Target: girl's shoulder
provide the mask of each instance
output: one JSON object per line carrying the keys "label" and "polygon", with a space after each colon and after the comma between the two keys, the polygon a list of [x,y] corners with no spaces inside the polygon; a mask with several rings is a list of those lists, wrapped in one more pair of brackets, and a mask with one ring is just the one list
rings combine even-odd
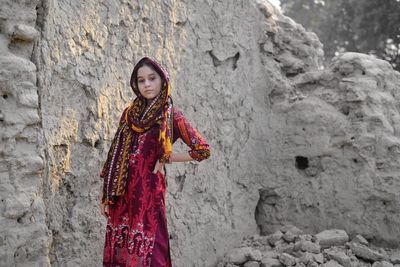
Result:
{"label": "girl's shoulder", "polygon": [[178,108],[174,106],[173,109],[173,115],[175,119],[183,118],[184,116],[181,110]]}
{"label": "girl's shoulder", "polygon": [[127,113],[130,107],[131,106],[127,106],[127,108],[126,106],[120,116],[119,123],[120,124],[121,124],[126,121],[126,119]]}

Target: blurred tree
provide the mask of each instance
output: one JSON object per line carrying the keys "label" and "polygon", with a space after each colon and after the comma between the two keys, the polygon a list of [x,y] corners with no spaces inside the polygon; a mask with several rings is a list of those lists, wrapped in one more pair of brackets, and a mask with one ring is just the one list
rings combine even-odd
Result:
{"label": "blurred tree", "polygon": [[304,26],[307,29],[315,32],[319,37],[324,46],[325,55],[327,59],[331,59],[337,52],[352,51],[373,54],[390,62],[395,69],[400,70],[400,0],[295,0],[281,0],[282,9],[285,14]]}

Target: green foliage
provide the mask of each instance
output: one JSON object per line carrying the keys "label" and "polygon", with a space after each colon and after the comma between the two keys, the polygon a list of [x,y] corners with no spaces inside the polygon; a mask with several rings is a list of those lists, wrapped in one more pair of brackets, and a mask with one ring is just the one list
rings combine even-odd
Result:
{"label": "green foliage", "polygon": [[327,59],[332,58],[338,52],[350,51],[366,53],[375,55],[390,62],[395,69],[400,70],[400,0],[281,0],[281,5],[284,13],[302,25],[307,29],[315,32],[319,37],[324,46],[325,55]]}

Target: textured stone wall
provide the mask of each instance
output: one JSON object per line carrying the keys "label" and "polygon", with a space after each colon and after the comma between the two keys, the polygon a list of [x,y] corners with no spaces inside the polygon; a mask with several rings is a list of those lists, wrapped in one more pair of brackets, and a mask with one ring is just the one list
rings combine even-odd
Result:
{"label": "textured stone wall", "polygon": [[275,156],[267,162],[271,165],[269,179],[264,179],[260,195],[261,199],[257,208],[257,221],[264,232],[270,232],[286,222],[294,223],[311,232],[315,232],[334,227],[344,229],[353,237],[357,232],[378,245],[400,246],[400,216],[398,212],[400,207],[400,164],[400,122],[399,103],[400,73],[394,71],[388,63],[363,54],[347,53],[333,59],[332,65],[326,70],[309,72],[290,78],[292,94],[278,90],[271,95],[271,112],[269,117],[273,130],[272,137],[274,141],[270,148]]}
{"label": "textured stone wall", "polygon": [[37,66],[31,60],[34,44],[40,33],[36,30],[37,13],[35,9],[39,1],[1,1],[0,14],[0,169],[0,201],[1,205],[0,222],[0,266],[49,266],[49,260],[47,256],[50,248],[51,238],[47,225],[46,208],[44,201],[44,188],[47,174],[45,167],[45,154],[46,147],[43,138],[43,128],[37,82]]}
{"label": "textured stone wall", "polygon": [[[178,163],[168,166],[168,223],[174,266],[214,266],[226,251],[235,246],[244,236],[258,232],[269,233],[288,223],[297,225],[306,231],[315,232],[325,228],[343,228],[351,235],[357,231],[374,241],[393,245],[400,240],[399,195],[398,146],[399,128],[399,73],[393,71],[387,63],[365,55],[349,53],[336,58],[330,68],[321,70],[323,51],[317,36],[275,10],[268,2],[260,0],[222,1],[93,1],[44,0],[32,1],[2,0],[0,12],[0,92],[0,126],[2,138],[0,156],[1,190],[1,260],[7,266],[79,266],[101,266],[105,221],[99,213],[97,198],[102,184],[98,175],[107,153],[121,112],[134,97],[128,83],[134,63],[143,55],[150,55],[160,60],[169,70],[172,81],[174,102],[211,145],[211,158],[201,163]],[[177,151],[189,150],[182,142],[173,147]]]}

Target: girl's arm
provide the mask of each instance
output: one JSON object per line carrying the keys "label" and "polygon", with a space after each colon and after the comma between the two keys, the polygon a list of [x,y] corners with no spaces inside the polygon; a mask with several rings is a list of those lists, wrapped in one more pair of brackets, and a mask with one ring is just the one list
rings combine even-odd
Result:
{"label": "girl's arm", "polygon": [[191,149],[187,152],[183,152],[173,153],[171,156],[172,162],[181,162],[190,161],[194,160],[199,162],[210,157],[210,148],[207,142],[202,136],[189,122],[186,118],[181,111],[174,109],[174,126],[173,131],[174,141],[181,138],[186,145]]}
{"label": "girl's arm", "polygon": [[171,156],[171,161],[174,162],[182,162],[191,161],[196,160],[192,158],[188,152],[178,152],[174,153],[174,151]]}
{"label": "girl's arm", "polygon": [[[177,139],[181,138],[186,145],[191,149],[186,152],[173,152],[171,156],[171,161],[170,163],[174,162],[199,161],[199,162],[210,157],[210,148],[205,140],[196,129],[192,127],[188,120],[185,117],[182,112],[174,108],[173,120],[173,144]],[[157,161],[153,173],[159,171],[163,174],[164,163]]]}

